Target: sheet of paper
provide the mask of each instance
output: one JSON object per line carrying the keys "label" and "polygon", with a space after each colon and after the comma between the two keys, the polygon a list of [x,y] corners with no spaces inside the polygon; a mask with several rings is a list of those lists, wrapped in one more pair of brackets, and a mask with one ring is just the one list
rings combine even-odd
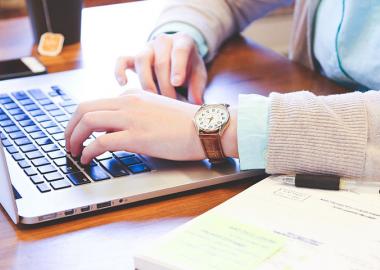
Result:
{"label": "sheet of paper", "polygon": [[171,233],[144,253],[145,259],[154,258],[158,265],[171,263],[169,267],[163,269],[260,269],[266,270],[337,269],[352,270],[356,269],[379,270],[380,260],[380,196],[377,190],[333,191],[299,188],[289,186],[274,178],[268,178],[255,185],[215,208],[188,223]]}
{"label": "sheet of paper", "polygon": [[256,227],[252,225],[243,224],[238,221],[224,217],[221,215],[206,215],[192,223],[185,229],[180,231],[161,242],[155,249],[152,254],[157,260],[168,261],[172,265],[174,269],[186,269],[211,270],[232,269],[237,270],[250,269],[254,270],[260,265],[283,247],[284,241],[283,237],[274,233]]}

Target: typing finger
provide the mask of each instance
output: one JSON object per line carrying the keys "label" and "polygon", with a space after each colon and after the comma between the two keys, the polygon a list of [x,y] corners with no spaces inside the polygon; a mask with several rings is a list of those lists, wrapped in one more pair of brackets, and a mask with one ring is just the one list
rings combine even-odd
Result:
{"label": "typing finger", "polygon": [[107,111],[118,110],[121,106],[120,102],[122,102],[120,100],[116,98],[111,98],[113,99],[107,99],[85,102],[81,104],[80,104],[72,116],[72,117],[67,125],[65,131],[66,149],[68,152],[72,152],[71,151],[70,139],[72,132],[80,119],[81,119],[84,114],[89,112],[101,110],[103,111]]}
{"label": "typing finger", "polygon": [[128,56],[124,57],[120,57],[117,61],[115,68],[115,76],[117,80],[120,85],[125,85],[127,82],[128,81],[125,72],[128,69],[130,69],[134,70],[135,69],[134,62],[134,57],[131,57]]}
{"label": "typing finger", "polygon": [[154,60],[154,51],[153,49],[149,44],[143,51],[136,56],[135,61],[135,68],[136,72],[138,75],[141,85],[143,89],[154,93],[157,93],[157,89],[153,78],[153,72],[152,68]]}
{"label": "typing finger", "polygon": [[128,140],[128,131],[124,131],[117,132],[105,134],[99,137],[94,141],[84,148],[82,152],[81,161],[82,164],[88,164],[94,157],[98,156],[107,151],[127,150]]}
{"label": "typing finger", "polygon": [[154,62],[154,69],[158,83],[161,94],[172,98],[176,98],[175,88],[170,83],[171,51],[172,47],[171,44],[171,40],[167,35],[162,35],[157,37],[154,41],[154,53],[155,57]]}
{"label": "typing finger", "polygon": [[171,84],[174,86],[179,86],[183,85],[186,79],[186,75],[188,67],[189,60],[191,56],[192,51],[194,48],[194,43],[192,39],[186,35],[180,34],[176,34],[174,39],[173,46],[171,54]]}
{"label": "typing finger", "polygon": [[105,131],[107,132],[124,130],[126,121],[123,121],[123,115],[118,111],[97,111],[95,112],[90,112],[83,115],[83,116],[75,127],[70,138],[71,154],[75,157],[79,155],[82,150],[82,146],[84,141],[94,132],[101,132]]}

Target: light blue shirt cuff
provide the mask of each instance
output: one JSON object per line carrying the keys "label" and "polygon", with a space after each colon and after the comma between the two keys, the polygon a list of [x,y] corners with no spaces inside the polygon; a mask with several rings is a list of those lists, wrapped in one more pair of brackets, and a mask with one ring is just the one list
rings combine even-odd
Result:
{"label": "light blue shirt cuff", "polygon": [[240,163],[240,170],[257,169],[264,169],[266,166],[266,155],[268,142],[269,110],[269,98],[254,94],[248,95],[239,95],[238,118],[237,134],[238,138],[238,148]]}
{"label": "light blue shirt cuff", "polygon": [[173,33],[180,32],[185,33],[191,37],[192,37],[196,44],[198,49],[199,54],[204,58],[207,56],[209,49],[206,41],[202,34],[199,30],[192,26],[188,24],[179,22],[171,22],[173,23],[168,23],[163,25],[157,29],[151,34],[150,39],[154,39],[156,37],[160,34],[167,33]]}

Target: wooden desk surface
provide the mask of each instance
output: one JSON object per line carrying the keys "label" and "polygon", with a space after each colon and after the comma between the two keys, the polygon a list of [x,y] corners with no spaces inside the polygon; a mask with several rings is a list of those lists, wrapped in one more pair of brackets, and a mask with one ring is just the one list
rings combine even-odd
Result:
{"label": "wooden desk surface", "polygon": [[[18,227],[13,225],[4,211],[0,206],[0,269],[133,269],[132,254],[137,247],[150,241],[228,199],[253,184],[258,179],[251,179],[173,196],[162,199],[157,199],[112,211],[54,223],[49,225],[29,227]],[[26,18],[0,21],[0,60],[34,54],[48,67],[49,73],[83,67],[101,72],[112,73],[116,57],[123,54],[134,54],[141,48],[161,7],[155,1],[151,3],[143,2],[86,9],[83,15],[82,42],[65,48],[60,56],[51,58],[38,56],[32,41],[30,26]],[[206,94],[206,100],[220,101],[236,103],[238,93],[257,93],[265,95],[272,91],[284,92],[304,89],[308,89],[320,94],[340,93],[345,91],[319,75],[289,61],[285,58],[259,46],[248,40],[237,36],[226,44],[217,58],[209,65],[209,85]]]}

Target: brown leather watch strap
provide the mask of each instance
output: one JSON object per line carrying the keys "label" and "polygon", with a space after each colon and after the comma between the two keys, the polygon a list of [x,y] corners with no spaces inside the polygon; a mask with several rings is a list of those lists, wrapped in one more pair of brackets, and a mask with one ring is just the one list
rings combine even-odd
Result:
{"label": "brown leather watch strap", "polygon": [[226,157],[225,156],[223,152],[220,136],[218,133],[200,133],[199,136],[202,143],[203,149],[204,150],[206,155],[211,163],[216,163],[224,161]]}

